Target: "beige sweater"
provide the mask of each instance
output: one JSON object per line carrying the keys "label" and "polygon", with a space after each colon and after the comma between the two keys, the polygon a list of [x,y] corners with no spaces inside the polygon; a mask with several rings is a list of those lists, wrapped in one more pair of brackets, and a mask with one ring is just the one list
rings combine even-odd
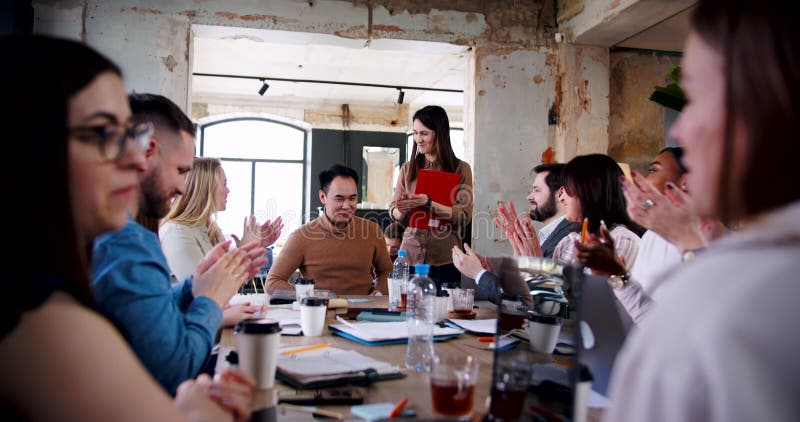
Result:
{"label": "beige sweater", "polygon": [[299,268],[304,278],[315,280],[315,288],[329,290],[337,294],[364,295],[369,293],[372,280],[370,270],[374,265],[378,281],[377,289],[384,294],[388,294],[387,279],[392,269],[392,265],[380,227],[374,222],[353,216],[347,228],[340,230],[333,226],[324,214],[316,219],[302,226],[291,234],[269,272],[267,289],[270,294],[279,289],[294,289],[287,281],[295,270]]}
{"label": "beige sweater", "polygon": [[[460,231],[471,221],[473,212],[472,174],[470,166],[465,161],[460,161],[455,172],[461,176],[460,184],[454,198],[452,209],[451,228],[443,232],[433,232],[425,229],[407,228],[404,233],[401,248],[407,251],[411,264],[424,263],[432,265],[442,265],[452,263],[452,249],[454,245],[461,248],[463,242],[460,236]],[[409,170],[411,163],[407,162],[401,168],[393,199],[390,205],[389,213],[394,219],[393,211],[399,198],[405,193],[414,194],[416,187],[417,179],[410,180]],[[442,171],[438,161],[429,169]]]}

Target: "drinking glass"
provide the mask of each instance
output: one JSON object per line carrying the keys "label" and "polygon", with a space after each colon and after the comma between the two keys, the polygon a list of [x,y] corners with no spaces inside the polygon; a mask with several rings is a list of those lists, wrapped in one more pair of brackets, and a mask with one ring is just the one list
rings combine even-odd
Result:
{"label": "drinking glass", "polygon": [[472,413],[474,402],[475,386],[477,382],[479,366],[478,360],[474,356],[459,354],[437,355],[432,363],[430,377],[432,402],[434,411],[444,416],[468,419]]}

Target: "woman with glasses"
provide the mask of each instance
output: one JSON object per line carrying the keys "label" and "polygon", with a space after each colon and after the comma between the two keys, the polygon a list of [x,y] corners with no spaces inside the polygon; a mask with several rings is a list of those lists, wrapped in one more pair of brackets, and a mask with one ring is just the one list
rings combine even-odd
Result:
{"label": "woman with glasses", "polygon": [[[200,260],[217,244],[224,241],[224,235],[214,219],[214,214],[225,210],[228,195],[227,178],[219,160],[214,158],[195,157],[186,181],[186,193],[176,198],[167,216],[162,220],[159,230],[159,240],[171,271],[178,280],[182,280],[194,273]],[[258,239],[261,248],[271,246],[279,236],[283,227],[281,217],[272,222],[268,220],[259,226],[254,215],[245,219],[242,238],[234,237],[237,244],[245,244]],[[222,327],[232,326],[242,319],[255,317],[260,307],[247,304],[227,306],[223,310]]]}
{"label": "woman with glasses", "polygon": [[1,255],[4,290],[0,304],[0,414],[7,420],[219,420],[246,419],[249,415],[252,382],[237,372],[225,373],[217,384],[205,377],[182,384],[173,402],[139,363],[118,331],[91,308],[93,303],[88,281],[88,263],[93,239],[100,234],[123,227],[127,220],[127,211],[135,204],[144,163],[143,149],[153,128],[149,125],[131,126],[128,122],[131,113],[117,66],[80,43],[35,36],[0,36],[0,49],[14,58],[14,65],[0,67],[0,104],[5,111],[0,118],[7,140],[4,151],[10,159],[2,168],[4,180],[28,181],[7,184],[6,193],[13,202],[2,207],[2,218],[14,246]]}
{"label": "woman with glasses", "polygon": [[[447,282],[460,282],[460,273],[453,264],[451,252],[453,247],[462,244],[461,231],[471,221],[473,208],[472,175],[470,165],[455,156],[450,141],[449,119],[444,109],[438,106],[427,106],[414,113],[413,120],[414,143],[410,161],[404,164],[401,169],[389,211],[393,219],[400,221],[405,220],[414,208],[424,208],[430,211],[432,215],[443,222],[438,229],[431,230],[409,227],[404,231],[401,249],[406,250],[411,264],[422,263],[430,264],[430,276],[438,287]],[[432,201],[426,194],[415,194],[419,172],[422,168],[458,174],[460,180],[452,195],[452,206]]]}

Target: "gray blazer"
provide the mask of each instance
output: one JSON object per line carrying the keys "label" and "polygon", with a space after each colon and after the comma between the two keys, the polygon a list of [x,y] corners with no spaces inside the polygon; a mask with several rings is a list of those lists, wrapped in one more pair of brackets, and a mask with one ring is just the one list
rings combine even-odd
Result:
{"label": "gray blazer", "polygon": [[582,224],[575,222],[571,222],[565,219],[564,218],[556,227],[550,235],[541,246],[544,258],[552,258],[555,248],[561,240],[571,232],[575,232],[580,230]]}

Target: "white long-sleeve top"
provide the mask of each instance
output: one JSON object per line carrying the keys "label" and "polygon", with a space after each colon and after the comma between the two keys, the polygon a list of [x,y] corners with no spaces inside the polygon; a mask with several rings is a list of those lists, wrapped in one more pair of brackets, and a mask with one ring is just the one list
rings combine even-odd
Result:
{"label": "white long-sleeve top", "polygon": [[166,257],[170,269],[177,280],[183,280],[194,273],[198,263],[213,247],[206,228],[199,226],[188,226],[172,222],[166,222],[159,229],[159,238],[163,252]]}
{"label": "white long-sleeve top", "polygon": [[[633,232],[623,225],[616,225],[609,233],[614,241],[616,254],[621,257],[627,268],[630,269],[635,263],[638,251],[640,238]],[[553,256],[554,260],[566,263],[573,263],[576,259],[577,250],[574,245],[575,241],[580,240],[580,233],[572,232],[566,236],[559,242],[554,251]]]}
{"label": "white long-sleeve top", "polygon": [[684,264],[659,286],[658,304],[631,334],[617,359],[611,382],[612,407],[604,415],[605,421],[682,421],[686,422],[789,421],[800,421],[800,338],[797,326],[797,304],[800,299],[800,200],[791,205],[775,211],[755,221],[744,230],[719,240],[694,260]]}

